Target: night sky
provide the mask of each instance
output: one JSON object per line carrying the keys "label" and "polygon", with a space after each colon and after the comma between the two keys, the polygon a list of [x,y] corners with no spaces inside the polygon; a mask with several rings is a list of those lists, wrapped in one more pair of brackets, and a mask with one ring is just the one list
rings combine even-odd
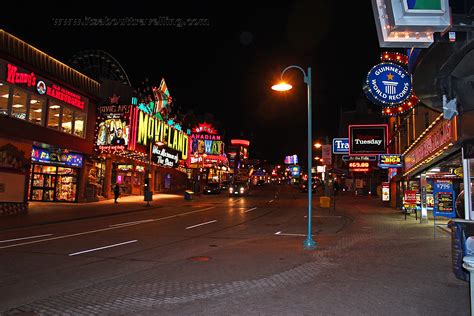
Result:
{"label": "night sky", "polygon": [[[118,3],[103,10],[94,7],[94,2],[81,1],[71,4],[64,2],[55,5],[48,3],[41,12],[32,7],[24,10],[3,10],[0,14],[0,27],[37,47],[62,61],[66,61],[76,52],[87,49],[99,49],[108,52],[118,60],[128,74],[133,85],[138,86],[146,77],[156,86],[164,76],[172,96],[184,111],[192,109],[197,114],[212,113],[221,124],[225,138],[242,137],[252,140],[250,151],[251,158],[262,158],[274,162],[282,162],[285,155],[298,154],[301,160],[306,159],[307,109],[306,89],[301,73],[295,70],[286,73],[294,88],[290,93],[278,94],[269,88],[280,76],[281,70],[294,63],[304,68],[311,66],[313,74],[313,137],[337,136],[340,109],[353,109],[357,98],[361,95],[362,82],[368,71],[378,61],[380,53],[370,1],[349,1],[345,2],[308,0],[295,2],[289,1],[284,5],[272,3],[266,6],[258,1],[219,2],[219,5],[212,4],[156,3],[137,1],[129,2],[126,8]],[[99,18],[158,18],[163,17],[208,19],[208,26],[55,26],[54,18],[87,18]]]}

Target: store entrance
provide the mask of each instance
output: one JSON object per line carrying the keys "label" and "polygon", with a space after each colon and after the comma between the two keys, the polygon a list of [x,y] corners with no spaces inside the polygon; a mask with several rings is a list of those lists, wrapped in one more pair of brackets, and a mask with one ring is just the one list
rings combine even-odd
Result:
{"label": "store entrance", "polygon": [[34,201],[65,202],[77,202],[78,169],[74,168],[36,164],[32,164],[30,178],[28,194],[29,192],[29,200]]}

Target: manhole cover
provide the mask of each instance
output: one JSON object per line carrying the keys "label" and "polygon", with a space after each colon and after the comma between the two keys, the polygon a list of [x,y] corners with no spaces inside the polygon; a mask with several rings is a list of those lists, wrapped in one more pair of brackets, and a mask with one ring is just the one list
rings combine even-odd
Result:
{"label": "manhole cover", "polygon": [[188,258],[188,260],[196,262],[206,262],[210,260],[211,258],[212,257],[204,256],[194,256],[196,257],[192,257]]}

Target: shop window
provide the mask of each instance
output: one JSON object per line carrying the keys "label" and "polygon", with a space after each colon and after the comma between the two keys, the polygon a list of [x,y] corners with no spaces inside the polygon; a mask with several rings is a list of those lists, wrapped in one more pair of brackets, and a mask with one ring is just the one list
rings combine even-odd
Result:
{"label": "shop window", "polygon": [[0,82],[0,115],[8,115],[8,103],[10,92],[9,94],[10,86],[4,83]]}
{"label": "shop window", "polygon": [[48,111],[48,122],[47,126],[54,129],[58,129],[59,127],[60,118],[61,110],[61,105],[58,104],[50,101]]}
{"label": "shop window", "polygon": [[75,112],[74,119],[74,135],[81,137],[84,137],[85,123],[86,117],[84,113],[79,112]]}
{"label": "shop window", "polygon": [[21,89],[14,88],[13,91],[12,107],[11,112],[11,116],[12,116],[19,119],[26,119],[27,115],[27,98],[28,94],[20,90]]}
{"label": "shop window", "polygon": [[40,98],[35,96],[31,96],[30,102],[28,120],[36,124],[43,125],[44,117],[44,112],[46,103],[46,99]]}
{"label": "shop window", "polygon": [[73,111],[66,107],[63,107],[62,120],[61,126],[61,130],[62,132],[71,134],[73,130]]}

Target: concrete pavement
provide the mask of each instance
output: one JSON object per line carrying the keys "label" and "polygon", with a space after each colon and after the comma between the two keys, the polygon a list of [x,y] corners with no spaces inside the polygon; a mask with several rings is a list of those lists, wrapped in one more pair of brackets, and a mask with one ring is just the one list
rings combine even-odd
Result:
{"label": "concrete pavement", "polygon": [[[313,251],[303,250],[301,236],[267,234],[253,238],[241,239],[237,238],[223,247],[218,247],[219,238],[229,239],[216,233],[205,237],[217,245],[202,252],[204,261],[181,260],[157,263],[154,267],[100,283],[20,306],[4,314],[30,312],[42,314],[165,315],[469,315],[469,284],[456,279],[451,271],[451,236],[440,228],[434,237],[432,221],[424,225],[410,218],[405,221],[402,212],[380,206],[379,200],[365,197],[339,196],[336,210],[319,208],[316,198],[313,220],[317,249]],[[277,225],[261,219],[259,229],[303,233],[305,208],[302,194],[279,198],[271,204],[277,209],[294,212],[295,221]],[[333,230],[338,216],[347,220],[341,229]]]}

